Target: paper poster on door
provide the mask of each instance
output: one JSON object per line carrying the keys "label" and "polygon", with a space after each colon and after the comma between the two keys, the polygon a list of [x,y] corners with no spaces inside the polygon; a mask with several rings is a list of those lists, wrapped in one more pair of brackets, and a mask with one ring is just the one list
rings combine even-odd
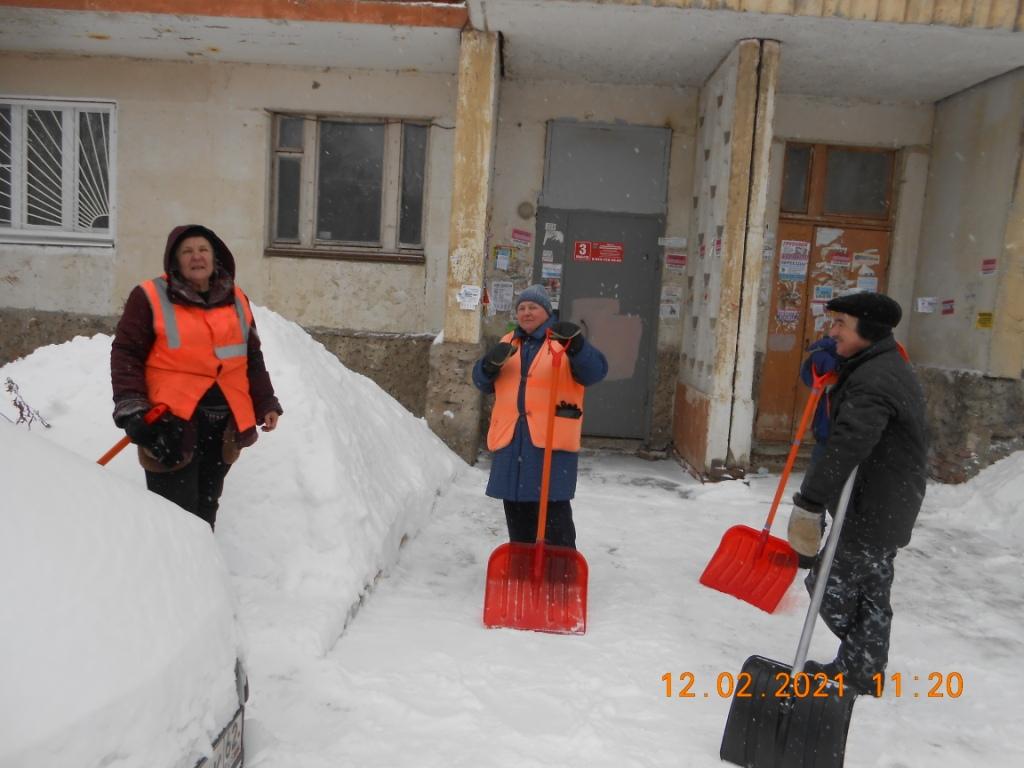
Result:
{"label": "paper poster on door", "polygon": [[781,281],[800,282],[806,279],[810,252],[810,243],[805,241],[783,240],[781,244],[778,274]]}
{"label": "paper poster on door", "polygon": [[554,263],[543,263],[541,273],[542,278],[561,278],[562,274],[562,264]]}
{"label": "paper poster on door", "polygon": [[834,288],[830,285],[815,285],[814,288],[813,301],[820,302],[826,302],[831,300],[834,296]]}
{"label": "paper poster on door", "polygon": [[878,278],[874,276],[867,276],[863,275],[858,277],[857,282],[857,289],[862,292],[877,292],[878,288]]}
{"label": "paper poster on door", "polygon": [[542,279],[542,284],[545,288],[550,296],[551,304],[553,309],[558,309],[560,304],[561,282],[560,278],[551,277]]}
{"label": "paper poster on door", "polygon": [[542,247],[546,245],[550,242],[564,242],[564,236],[562,232],[558,231],[556,222],[546,222]]}
{"label": "paper poster on door", "polygon": [[852,260],[854,266],[873,266],[880,263],[880,255],[877,248],[871,248],[853,254]]}

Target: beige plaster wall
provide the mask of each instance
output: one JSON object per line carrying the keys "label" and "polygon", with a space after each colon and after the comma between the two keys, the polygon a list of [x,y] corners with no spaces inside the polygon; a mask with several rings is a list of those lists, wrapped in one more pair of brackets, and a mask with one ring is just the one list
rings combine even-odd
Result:
{"label": "beige plaster wall", "polygon": [[[1019,319],[1024,298],[1020,293],[1021,246],[1016,237],[1021,230],[1020,207],[1013,208],[1014,192],[1021,161],[1024,126],[1024,70],[1019,70],[952,96],[937,105],[931,164],[921,232],[921,250],[916,279],[916,295],[954,300],[954,314],[914,314],[910,349],[917,363],[931,366],[972,370],[987,374],[1020,376],[1019,349],[1013,365],[1005,366],[1005,348],[994,344],[993,329],[978,327],[977,313],[1016,312]],[[981,274],[982,260],[997,259],[997,271],[992,275]],[[995,325],[1005,323],[1006,317],[998,317]],[[1015,290],[1017,296],[1000,295]]]}
{"label": "beige plaster wall", "polygon": [[[690,227],[694,140],[696,129],[697,89],[642,86],[587,85],[551,82],[508,80],[502,83],[488,249],[486,281],[512,279],[517,292],[531,282],[535,244],[524,252],[526,258],[513,262],[510,272],[496,271],[489,248],[496,243],[509,243],[513,229],[523,229],[535,234],[536,222],[535,210],[543,185],[547,120],[562,118],[599,122],[621,121],[633,125],[669,127],[672,131],[668,189],[667,236],[688,237]],[[682,336],[682,319],[660,319],[657,343],[660,349],[678,349]],[[511,318],[510,311],[485,317],[485,335],[495,337],[502,334]],[[684,286],[684,275],[664,269],[662,286]],[[521,202],[531,205],[535,213],[523,218],[518,212]]]}
{"label": "beige plaster wall", "polygon": [[[436,332],[442,325],[449,221],[452,150],[456,87],[454,76],[189,62],[181,63],[102,58],[0,55],[0,94],[114,100],[117,104],[117,185],[118,223],[115,248],[48,248],[0,244],[0,306],[66,310],[98,314],[118,312],[132,285],[158,272],[167,232],[178,223],[199,221],[213,227],[231,247],[237,261],[240,285],[256,300],[305,325],[389,332]],[[426,264],[410,266],[263,257],[268,203],[270,110],[300,110],[325,114],[431,118],[425,222]]]}
{"label": "beige plaster wall", "polygon": [[895,173],[895,218],[887,290],[905,309],[905,319],[897,330],[896,337],[906,343],[910,335],[911,312],[918,261],[920,226],[928,168],[929,152],[935,108],[930,103],[884,104],[859,100],[829,99],[779,93],[776,97],[773,144],[770,161],[769,195],[765,213],[766,242],[758,306],[757,352],[764,352],[772,281],[770,277],[776,237],[779,216],[785,142],[796,141],[896,148],[900,150]]}

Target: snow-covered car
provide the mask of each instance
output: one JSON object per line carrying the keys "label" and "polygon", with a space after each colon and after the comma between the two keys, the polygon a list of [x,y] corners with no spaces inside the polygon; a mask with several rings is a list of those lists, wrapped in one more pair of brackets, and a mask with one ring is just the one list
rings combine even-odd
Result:
{"label": "snow-covered car", "polygon": [[110,765],[144,768],[232,768],[241,765],[245,679],[235,604],[228,570],[207,524],[163,499],[21,427],[0,422],[0,663],[0,768],[86,768]]}

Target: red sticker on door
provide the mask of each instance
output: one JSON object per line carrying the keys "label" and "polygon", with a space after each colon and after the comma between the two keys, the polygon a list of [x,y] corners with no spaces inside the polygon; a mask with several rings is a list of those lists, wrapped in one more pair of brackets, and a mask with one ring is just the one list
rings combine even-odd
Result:
{"label": "red sticker on door", "polygon": [[620,242],[593,242],[591,260],[602,262],[622,262],[624,259],[624,243]]}
{"label": "red sticker on door", "polygon": [[593,243],[590,241],[575,241],[573,248],[573,257],[575,261],[590,261]]}

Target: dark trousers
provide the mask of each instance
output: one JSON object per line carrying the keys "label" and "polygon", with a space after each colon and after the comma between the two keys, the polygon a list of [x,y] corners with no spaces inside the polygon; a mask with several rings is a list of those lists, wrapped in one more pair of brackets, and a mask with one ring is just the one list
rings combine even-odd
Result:
{"label": "dark trousers", "polygon": [[[539,509],[539,502],[515,502],[503,500],[510,542],[534,543],[536,538]],[[552,545],[568,547],[574,549],[576,533],[573,521],[571,504],[569,500],[549,501],[547,510],[545,542]]]}
{"label": "dark trousers", "polygon": [[183,468],[170,472],[156,472],[146,471],[147,488],[206,521],[213,530],[226,475],[232,465],[223,462],[223,438],[230,416],[222,413],[210,414],[199,408],[194,418],[197,431],[196,445],[192,460]]}
{"label": "dark trousers", "polygon": [[[837,665],[850,683],[870,690],[874,689],[873,674],[884,674],[887,662],[893,612],[890,601],[896,551],[859,547],[844,548],[840,542],[826,585],[820,615],[828,627],[841,641],[836,659]],[[820,566],[820,559],[809,572],[805,581],[808,591],[812,593]]]}

